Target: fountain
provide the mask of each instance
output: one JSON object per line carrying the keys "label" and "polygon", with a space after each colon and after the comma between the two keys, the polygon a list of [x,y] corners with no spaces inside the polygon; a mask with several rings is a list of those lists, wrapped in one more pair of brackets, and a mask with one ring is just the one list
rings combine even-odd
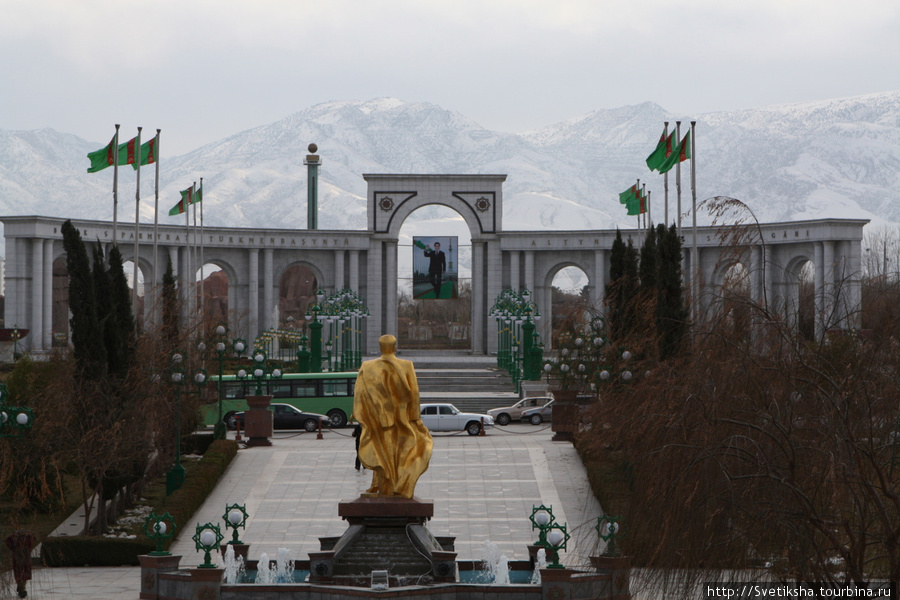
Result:
{"label": "fountain", "polygon": [[223,558],[224,564],[224,583],[238,583],[242,582],[245,569],[244,560],[242,556],[236,556],[233,545],[228,544]]}
{"label": "fountain", "polygon": [[275,583],[292,583],[294,580],[294,561],[291,557],[290,550],[285,548],[279,548],[276,557],[276,568],[273,575]]}
{"label": "fountain", "polygon": [[509,561],[506,555],[501,555],[498,545],[489,541],[485,541],[485,555],[486,583],[503,584],[510,584]]}
{"label": "fountain", "polygon": [[267,553],[263,552],[260,555],[257,566],[257,572],[255,580],[255,584],[271,584],[275,583],[275,574],[271,568],[269,558]]}
{"label": "fountain", "polygon": [[536,554],[535,567],[532,576],[531,583],[537,585],[541,585],[541,569],[545,569],[547,567],[546,552],[542,547]]}

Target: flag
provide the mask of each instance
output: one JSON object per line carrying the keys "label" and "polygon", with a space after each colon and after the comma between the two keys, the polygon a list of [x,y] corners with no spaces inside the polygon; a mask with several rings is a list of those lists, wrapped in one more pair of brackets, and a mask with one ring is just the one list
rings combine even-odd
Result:
{"label": "flag", "polygon": [[[156,163],[158,160],[158,148],[156,142],[156,137],[141,145],[140,156],[140,165],[147,165]],[[137,162],[132,160],[131,163],[136,171],[138,167]],[[120,153],[120,165],[121,163],[121,155]]]}
{"label": "flag", "polygon": [[638,195],[633,197],[626,203],[627,215],[632,216],[646,213],[646,197],[638,192]]}
{"label": "flag", "polygon": [[88,153],[87,156],[91,162],[91,166],[87,170],[88,173],[93,173],[104,169],[114,164],[114,158],[113,149],[116,139],[115,135],[107,146],[98,150]]}
{"label": "flag", "polygon": [[671,154],[660,166],[658,170],[661,174],[667,172],[677,164],[690,158],[690,132],[688,132]]}
{"label": "flag", "polygon": [[[128,141],[119,145],[119,154],[118,163],[119,165],[130,164],[134,165],[137,148],[137,138],[135,137]],[[135,169],[138,169],[135,164]]]}
{"label": "flag", "polygon": [[190,201],[190,204],[196,204],[201,202],[203,193],[202,186],[195,190]]}
{"label": "flag", "polygon": [[626,204],[630,201],[638,198],[638,192],[637,185],[635,184],[629,188],[625,191],[619,194],[620,204]]}
{"label": "flag", "polygon": [[658,170],[660,166],[670,154],[672,151],[672,144],[674,133],[674,131],[667,136],[664,128],[657,146],[653,152],[646,158],[646,164],[651,171]]}
{"label": "flag", "polygon": [[171,216],[182,214],[186,212],[187,208],[192,202],[193,192],[193,186],[185,190],[181,191],[181,200],[174,206],[170,209],[169,214]]}

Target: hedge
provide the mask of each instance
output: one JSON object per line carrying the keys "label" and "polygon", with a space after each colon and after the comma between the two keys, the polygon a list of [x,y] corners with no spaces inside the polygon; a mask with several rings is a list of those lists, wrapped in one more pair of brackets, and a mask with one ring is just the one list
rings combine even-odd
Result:
{"label": "hedge", "polygon": [[[41,545],[41,557],[44,564],[49,567],[70,566],[102,566],[139,565],[138,556],[156,550],[156,544],[141,534],[136,539],[112,538],[97,536],[72,536],[47,538]],[[210,494],[236,454],[238,448],[236,442],[229,440],[218,440],[213,442],[203,456],[190,470],[182,487],[164,499],[160,505],[153,507],[156,514],[168,513],[172,515],[179,535],[185,535],[184,527]],[[171,537],[164,546],[168,548],[172,541]]]}

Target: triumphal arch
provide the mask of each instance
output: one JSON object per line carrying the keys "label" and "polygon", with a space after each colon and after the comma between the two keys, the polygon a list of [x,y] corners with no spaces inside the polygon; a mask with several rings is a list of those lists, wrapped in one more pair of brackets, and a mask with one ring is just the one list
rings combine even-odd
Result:
{"label": "triumphal arch", "polygon": [[[472,241],[470,351],[477,355],[497,352],[497,321],[488,313],[497,297],[504,289],[528,289],[545,318],[537,325],[547,343],[553,278],[563,267],[578,266],[588,279],[587,293],[593,306],[601,307],[609,274],[609,257],[615,230],[509,231],[503,228],[503,186],[506,174],[367,174],[367,230],[322,230],[305,228],[303,222],[281,229],[205,227],[202,231],[182,225],[128,225],[97,221],[73,220],[87,246],[117,243],[125,261],[136,259],[145,283],[145,322],[158,322],[160,281],[169,259],[181,281],[190,281],[200,265],[195,248],[202,242],[203,262],[217,265],[228,278],[229,330],[250,339],[276,326],[279,283],[285,270],[297,265],[308,267],[326,293],[349,289],[366,299],[370,316],[362,322],[362,347],[370,354],[378,354],[378,336],[398,331],[398,240],[402,224],[415,210],[428,205],[443,205],[457,212],[467,225]],[[747,273],[751,298],[787,315],[798,306],[800,270],[810,263],[814,273],[816,326],[819,333],[830,327],[857,328],[860,300],[861,244],[865,220],[823,219],[763,224],[751,229],[742,241],[725,243],[721,227],[683,228],[685,275],[691,278],[695,309],[711,306],[735,264]],[[61,227],[65,219],[39,216],[0,217],[5,227],[5,326],[30,330],[20,346],[36,354],[47,352],[56,340],[67,339],[58,329],[69,320],[54,314],[54,274],[64,256]],[[641,231],[623,230],[623,236],[641,246]],[[183,305],[192,308],[190,286],[181,285]]]}

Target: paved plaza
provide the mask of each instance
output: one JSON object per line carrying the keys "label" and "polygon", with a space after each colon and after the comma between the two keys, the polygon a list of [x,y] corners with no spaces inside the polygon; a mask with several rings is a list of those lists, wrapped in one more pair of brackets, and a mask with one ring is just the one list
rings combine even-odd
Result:
{"label": "paved plaza", "polygon": [[[570,567],[588,567],[588,556],[601,550],[594,527],[602,509],[589,490],[585,470],[571,443],[552,441],[550,428],[516,424],[491,430],[484,437],[464,434],[435,434],[432,461],[416,487],[416,497],[434,501],[434,516],[427,525],[432,534],[456,536],[456,550],[460,560],[485,558],[486,543],[496,544],[499,552],[511,560],[527,560],[527,546],[538,538],[529,520],[534,505],[551,505],[558,522],[567,524],[572,538],[561,562]],[[189,524],[182,527],[170,552],[182,555],[182,566],[195,566],[203,562],[191,539],[197,523],[213,522],[221,525],[226,504],[245,504],[249,515],[246,529],[240,533],[241,540],[250,544],[250,559],[257,559],[263,551],[273,558],[281,547],[288,549],[294,559],[307,560],[309,552],[319,550],[318,537],[342,535],[347,525],[337,514],[338,501],[357,498],[370,484],[371,472],[354,470],[355,448],[350,428],[324,432],[320,441],[315,433],[276,432],[272,446],[241,449],[217,487]],[[139,567],[100,568],[35,569],[28,598],[121,599],[139,598]],[[14,596],[14,589],[5,591],[3,598]]]}

